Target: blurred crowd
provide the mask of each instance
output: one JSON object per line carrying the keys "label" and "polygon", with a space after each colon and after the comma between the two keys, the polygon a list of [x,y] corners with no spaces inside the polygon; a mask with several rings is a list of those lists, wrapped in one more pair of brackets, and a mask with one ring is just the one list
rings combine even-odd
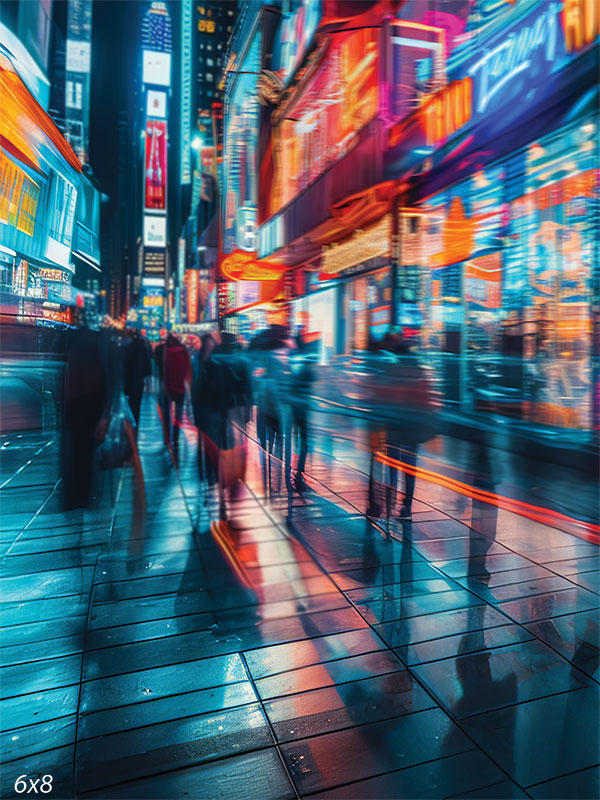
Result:
{"label": "blurred crowd", "polygon": [[[293,337],[285,326],[273,324],[244,345],[232,332],[208,333],[185,342],[172,333],[154,347],[135,330],[77,328],[67,334],[63,426],[63,481],[67,508],[87,507],[92,499],[95,465],[102,471],[133,462],[141,474],[137,443],[144,392],[148,395],[147,407],[160,415],[165,446],[176,467],[182,451],[182,431],[196,429],[197,436],[186,436],[186,451],[197,448],[198,477],[217,493],[222,519],[226,519],[228,500],[235,500],[246,474],[249,442],[254,442],[258,452],[264,497],[305,492],[308,488],[305,473],[311,445],[311,400],[314,390],[318,353],[305,342],[302,332]],[[369,483],[366,512],[368,517],[389,517],[399,509],[400,518],[411,518],[419,446],[435,436],[436,398],[426,373],[401,334],[389,333],[377,345],[377,358],[383,363],[379,375],[361,379],[366,387],[371,414],[368,420],[370,454]],[[372,410],[383,404],[394,411],[384,420]]]}
{"label": "blurred crowd", "polygon": [[166,446],[177,466],[180,456],[182,427],[190,424],[198,430],[198,476],[217,488],[224,514],[227,493],[235,493],[245,475],[248,439],[255,439],[259,448],[265,494],[306,489],[304,474],[309,447],[309,399],[314,376],[312,358],[300,336],[292,338],[284,326],[274,325],[256,336],[245,348],[232,333],[206,334],[190,348],[172,333],[154,347],[135,330],[92,330],[83,327],[67,333],[63,413],[63,477],[66,508],[88,507],[92,498],[94,463],[102,469],[118,466],[137,456],[137,435],[144,391],[153,396],[158,406]]}

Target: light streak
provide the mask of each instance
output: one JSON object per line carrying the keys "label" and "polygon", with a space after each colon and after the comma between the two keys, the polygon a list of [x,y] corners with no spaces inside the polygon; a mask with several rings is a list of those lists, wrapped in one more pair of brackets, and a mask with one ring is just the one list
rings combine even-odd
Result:
{"label": "light streak", "polygon": [[419,467],[414,467],[387,455],[378,452],[375,459],[380,463],[397,469],[408,474],[449,489],[469,498],[485,502],[507,511],[520,515],[549,526],[561,529],[561,524],[570,526],[568,532],[595,544],[600,544],[600,526],[582,521],[553,510],[533,505],[526,502],[503,496],[496,493],[474,487],[450,477]]}

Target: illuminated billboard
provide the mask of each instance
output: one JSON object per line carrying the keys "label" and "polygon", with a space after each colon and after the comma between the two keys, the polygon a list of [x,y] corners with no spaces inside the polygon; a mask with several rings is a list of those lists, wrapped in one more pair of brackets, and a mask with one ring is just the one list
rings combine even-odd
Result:
{"label": "illuminated billboard", "polygon": [[144,215],[144,247],[166,247],[166,216],[158,216]]}
{"label": "illuminated billboard", "polygon": [[147,96],[146,113],[148,118],[157,118],[162,119],[166,118],[167,98],[166,92],[157,90],[149,89],[147,92]]}
{"label": "illuminated billboard", "polygon": [[143,50],[143,83],[161,86],[170,86],[171,64],[171,53]]}
{"label": "illuminated billboard", "polygon": [[269,198],[268,216],[274,215],[322,174],[333,162],[347,154],[358,141],[357,133],[373,119],[378,109],[378,85],[379,51],[377,30],[364,28],[339,37],[333,42],[318,68],[313,74],[295,105],[273,114],[276,125],[273,131],[273,180]]}
{"label": "illuminated billboard", "polygon": [[258,188],[257,184],[258,168],[257,162],[260,109],[256,88],[261,64],[261,34],[259,30],[253,39],[231,92],[227,114],[225,119],[223,170],[223,252],[230,253],[235,249],[255,250],[256,211],[258,200]]}
{"label": "illuminated billboard", "polygon": [[172,26],[166,2],[153,1],[142,19],[141,37],[143,49],[164,52],[170,52],[172,48]]}
{"label": "illuminated billboard", "polygon": [[167,168],[167,121],[148,120],[146,126],[145,183],[145,208],[150,209],[164,210],[166,202]]}
{"label": "illuminated billboard", "polygon": [[79,41],[67,40],[66,47],[66,68],[68,72],[89,73],[91,64],[91,42],[87,41]]}

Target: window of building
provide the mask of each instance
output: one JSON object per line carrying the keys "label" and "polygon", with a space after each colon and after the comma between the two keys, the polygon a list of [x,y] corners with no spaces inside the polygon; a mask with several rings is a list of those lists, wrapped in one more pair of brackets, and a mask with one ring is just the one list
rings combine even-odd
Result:
{"label": "window of building", "polygon": [[206,65],[209,67],[213,67],[214,65],[214,60],[211,58],[207,58],[206,61]]}
{"label": "window of building", "polygon": [[33,237],[37,208],[39,199],[40,191],[39,187],[27,178],[25,178],[23,184],[21,196],[21,201],[17,224],[17,228],[28,235]]}
{"label": "window of building", "polygon": [[214,78],[213,73],[207,73],[206,72],[205,77],[208,82],[213,82]]}

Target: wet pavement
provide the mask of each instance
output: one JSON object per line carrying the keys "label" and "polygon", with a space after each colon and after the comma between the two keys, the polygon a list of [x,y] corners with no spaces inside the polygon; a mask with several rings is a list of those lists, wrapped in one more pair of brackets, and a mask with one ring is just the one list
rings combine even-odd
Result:
{"label": "wet pavement", "polygon": [[264,495],[258,449],[251,443],[247,483],[228,503],[227,522],[220,518],[218,501],[197,478],[194,431],[186,427],[177,471],[162,443],[154,404],[145,399],[140,444],[145,480],[145,505],[130,469],[102,474],[102,502],[89,512],[61,512],[58,439],[33,433],[5,437],[2,453],[2,797],[16,796],[15,779],[52,775],[52,797],[153,798],[411,798],[598,798],[599,547],[565,531],[459,495],[447,487],[418,480],[412,521],[369,519],[364,515],[368,478],[359,455],[316,444],[309,458],[306,493]]}

